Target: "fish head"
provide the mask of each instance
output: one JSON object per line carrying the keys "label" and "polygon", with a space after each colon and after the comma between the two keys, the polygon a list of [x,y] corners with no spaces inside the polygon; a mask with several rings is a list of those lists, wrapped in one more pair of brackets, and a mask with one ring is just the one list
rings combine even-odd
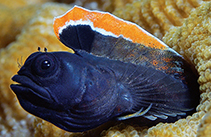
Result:
{"label": "fish head", "polygon": [[106,115],[112,115],[112,109],[115,107],[116,95],[106,91],[113,91],[110,87],[115,84],[112,79],[110,72],[98,68],[91,63],[87,63],[85,59],[79,55],[66,52],[35,52],[28,57],[24,64],[17,73],[17,75],[13,76],[11,79],[19,84],[11,84],[11,88],[16,95],[21,106],[27,111],[32,114],[50,122],[63,129],[69,131],[77,132],[87,130],[102,124],[112,118]]}

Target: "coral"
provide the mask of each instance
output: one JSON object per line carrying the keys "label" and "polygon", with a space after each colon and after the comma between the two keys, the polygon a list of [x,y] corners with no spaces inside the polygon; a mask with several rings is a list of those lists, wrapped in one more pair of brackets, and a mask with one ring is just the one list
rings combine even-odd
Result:
{"label": "coral", "polygon": [[204,1],[200,0],[151,0],[135,0],[131,3],[129,3],[125,6],[121,6],[119,7],[117,6],[113,13],[121,18],[128,20],[129,20],[136,23],[157,37],[161,39],[166,32],[173,26],[181,26],[184,19],[187,18],[190,13]]}
{"label": "coral", "polygon": [[73,3],[73,2],[77,5],[83,6],[83,7],[91,9],[100,9],[104,11],[107,11],[112,12],[117,8],[124,8],[127,3],[130,3],[134,0],[57,0],[57,1],[65,3]]}
{"label": "coral", "polygon": [[[52,0],[22,0],[12,1],[14,2],[4,0],[0,0],[0,27],[1,25],[0,37],[1,41],[0,42],[0,48],[6,47],[8,44],[14,41],[15,41],[16,37],[27,23],[36,13],[40,6],[39,5],[48,1],[54,1]],[[98,5],[104,5],[104,9],[110,6],[105,6],[107,5],[111,5],[107,3],[111,3],[109,1],[105,2],[99,1],[94,3],[96,3],[97,4],[93,4],[91,0],[89,1],[78,0],[74,3],[80,5],[81,5],[90,9],[97,9],[98,7]],[[65,2],[67,1],[62,1]],[[14,15],[15,12],[15,17]],[[56,0],[58,1],[60,0]]]}
{"label": "coral", "polygon": [[[164,34],[163,41],[169,46],[174,49],[182,55],[194,65],[197,70],[199,77],[198,81],[200,85],[200,91],[202,92],[201,99],[200,103],[197,108],[197,112],[190,116],[185,119],[181,119],[173,123],[160,123],[148,129],[147,133],[143,136],[149,137],[148,136],[191,136],[196,136],[199,130],[198,136],[210,136],[209,132],[211,120],[210,119],[211,97],[211,74],[210,76],[211,68],[211,64],[210,60],[211,56],[210,48],[211,42],[211,30],[210,26],[211,20],[211,2],[202,2],[201,6],[192,11],[189,16],[184,20],[182,25],[177,27],[174,26],[170,28],[168,32]],[[106,136],[110,136],[108,134],[114,130],[110,129],[107,132]]]}
{"label": "coral", "polygon": [[6,0],[0,0],[0,5],[8,8],[14,9],[26,6],[27,5],[39,4],[44,3],[52,0],[17,0],[10,2],[12,1]]}
{"label": "coral", "polygon": [[[189,16],[183,19],[183,23],[177,27],[172,25],[169,29],[165,29],[166,31],[165,35],[162,40],[168,45],[184,56],[188,60],[195,66],[199,75],[200,91],[202,92],[200,105],[197,108],[197,112],[190,116],[185,119],[181,119],[176,122],[171,124],[167,123],[161,123],[153,127],[149,128],[145,136],[175,136],[173,135],[182,136],[196,136],[199,125],[204,116],[210,108],[210,99],[211,95],[210,90],[210,62],[209,60],[211,56],[210,49],[209,45],[211,45],[210,32],[211,2],[203,2],[200,7],[197,8],[192,11]],[[110,128],[107,132],[106,136],[109,136],[109,133],[114,131]],[[160,23],[159,26],[163,26]],[[127,9],[123,11],[128,11]],[[207,127],[205,124],[205,129]],[[203,128],[203,123],[202,126]],[[208,135],[210,134],[205,134]]]}
{"label": "coral", "polygon": [[67,132],[59,128],[58,128],[50,123],[40,119],[41,118],[36,118],[34,121],[33,126],[35,130],[34,136],[37,137],[43,136],[44,137],[44,136],[47,137],[52,137],[67,136],[65,137],[75,136],[77,135],[79,137],[83,135],[82,133],[75,133]]}
{"label": "coral", "polygon": [[211,121],[211,111],[209,111],[202,120],[200,124],[199,129],[197,133],[197,136],[202,137],[209,137],[211,134],[211,123],[210,125]]}
{"label": "coral", "polygon": [[[21,108],[16,99],[14,95],[9,88],[9,86],[11,83],[11,76],[15,74],[18,70],[17,59],[21,65],[26,58],[28,56],[33,52],[37,51],[38,46],[42,48],[47,47],[49,51],[67,49],[59,41],[56,37],[53,31],[53,17],[61,14],[68,10],[72,6],[59,5],[48,3],[50,4],[45,4],[39,7],[36,14],[32,18],[21,32],[16,41],[0,51],[0,59],[1,64],[0,71],[0,111],[0,137],[7,134],[14,135],[19,135],[24,134],[24,136],[30,136],[33,130],[32,126],[32,122],[34,117],[30,115]],[[31,11],[31,8],[26,8],[25,12]]]}
{"label": "coral", "polygon": [[[211,69],[211,64],[210,59],[211,55],[210,51],[211,39],[210,37],[211,33],[211,27],[210,29],[211,21],[211,2],[204,2],[201,6],[192,12],[189,17],[185,20],[183,25],[180,27],[172,28],[168,33],[167,32],[163,38],[163,41],[169,45],[171,47],[177,51],[192,63],[193,63],[199,75],[199,77],[198,81],[200,85],[201,97],[201,101],[197,109],[198,112],[193,115],[188,122],[192,122],[195,127],[193,128],[192,126],[192,129],[196,134],[198,126],[204,114],[208,112],[210,110],[211,102],[211,77],[210,73]],[[193,116],[198,116],[196,117]]]}
{"label": "coral", "polygon": [[124,124],[125,123],[121,123],[117,125],[109,128],[107,131],[103,131],[101,134],[101,136],[108,137],[136,137],[141,136],[141,137],[147,134],[147,128],[145,127],[141,127],[134,125],[133,126]]}
{"label": "coral", "polygon": [[[33,5],[21,8],[12,9],[4,7],[0,8],[0,26],[3,26],[1,27],[0,36],[0,40],[1,38],[0,44],[0,48],[7,46],[10,43],[15,40],[15,37],[19,34],[26,23],[27,22],[31,19],[34,15],[38,8],[38,6],[31,6]],[[10,16],[14,14],[14,11],[16,16]]]}
{"label": "coral", "polygon": [[[164,42],[182,55],[194,65],[199,75],[198,81],[200,85],[201,96],[201,100],[200,104],[197,108],[197,112],[187,118],[178,120],[174,123],[160,123],[150,128],[127,125],[117,125],[102,132],[101,136],[187,136],[204,136],[209,135],[211,110],[210,109],[211,91],[210,93],[211,83],[211,64],[210,60],[211,56],[210,50],[211,40],[210,36],[211,30],[210,26],[211,24],[211,2],[199,0],[160,0],[159,3],[155,0],[139,0],[131,1],[117,0],[113,1],[95,0],[99,4],[104,4],[96,7],[111,11],[120,17],[137,23],[158,37],[163,39]],[[18,6],[14,10],[0,5],[0,10],[2,15],[0,21],[1,30],[0,35],[1,40],[0,47],[5,46],[10,43],[8,46],[0,50],[0,100],[0,136],[43,136],[47,137],[51,136],[74,136],[93,135],[90,133],[81,133],[75,134],[62,130],[47,122],[33,116],[23,110],[18,103],[16,98],[9,88],[9,86],[12,82],[10,77],[18,71],[18,62],[21,65],[28,55],[33,52],[37,51],[37,47],[47,47],[48,51],[68,50],[57,39],[53,31],[52,23],[53,17],[62,14],[72,7],[71,5],[60,4],[56,3],[48,3],[43,5],[25,6],[18,10]],[[11,33],[16,29],[19,29],[13,36]],[[11,34],[13,39],[6,39]],[[82,4],[86,5],[86,2],[79,0]],[[93,133],[99,130],[96,128]],[[89,1],[94,3],[94,0]],[[15,37],[19,34],[16,40]]]}

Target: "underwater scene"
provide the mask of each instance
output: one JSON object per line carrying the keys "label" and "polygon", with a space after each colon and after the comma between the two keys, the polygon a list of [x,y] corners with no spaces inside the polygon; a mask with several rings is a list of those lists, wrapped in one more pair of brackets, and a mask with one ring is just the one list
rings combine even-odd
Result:
{"label": "underwater scene", "polygon": [[[211,37],[211,1],[207,0],[103,0],[24,0],[9,1],[0,0],[0,24],[1,28],[0,37],[0,137],[26,137],[30,136],[41,137],[72,137],[77,136],[82,137],[86,136],[121,137],[147,137],[156,136],[160,137],[183,136],[211,136]],[[111,15],[135,23],[150,33],[148,38],[141,34],[145,42],[133,41],[135,31],[121,32],[116,38],[116,29],[100,23],[93,29],[92,25],[95,25],[95,18],[101,16],[105,11]],[[81,22],[73,23],[59,20],[76,5],[88,10],[87,18],[93,10],[97,11],[94,20],[85,28],[81,26]],[[92,38],[94,43],[87,47],[74,47],[74,39],[78,40],[79,45],[89,45]],[[76,37],[69,37],[74,29],[78,33]],[[89,34],[91,39],[83,40],[85,34]],[[162,44],[158,47],[154,46],[154,40]],[[70,59],[79,66],[71,66]],[[70,94],[64,90],[74,88]],[[82,34],[78,31],[84,29],[88,31]],[[49,66],[54,64],[55,68],[49,70]],[[160,83],[159,93],[155,93]],[[61,92],[52,95],[54,90]],[[74,74],[66,69],[74,70]],[[146,86],[140,85],[147,81]],[[116,42],[116,46],[109,46]],[[151,92],[155,100],[151,99]],[[35,89],[39,92],[30,92]],[[48,70],[48,75],[43,71]],[[82,21],[81,17],[76,21]],[[82,22],[84,26],[88,22]],[[108,29],[109,33],[102,29]],[[41,71],[37,66],[41,65]],[[68,75],[72,76],[69,81]],[[73,106],[66,110],[71,104]],[[163,83],[164,79],[168,84]],[[106,19],[111,17],[106,15]],[[128,30],[133,29],[128,26]],[[153,42],[148,42],[152,38]],[[43,86],[33,84],[38,83]],[[165,99],[166,104],[162,104]],[[41,64],[38,59],[42,60]],[[144,93],[139,90],[143,89]],[[143,73],[144,77],[140,77]]]}

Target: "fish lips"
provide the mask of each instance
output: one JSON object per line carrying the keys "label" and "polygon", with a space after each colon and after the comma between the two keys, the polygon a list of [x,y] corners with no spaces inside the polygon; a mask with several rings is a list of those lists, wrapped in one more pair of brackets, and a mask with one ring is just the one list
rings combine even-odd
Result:
{"label": "fish lips", "polygon": [[27,76],[21,75],[14,75],[12,78],[12,80],[20,84],[11,84],[10,86],[14,93],[18,96],[20,95],[21,96],[25,96],[23,95],[27,96],[27,94],[32,93],[38,97],[47,101],[50,100],[51,100],[51,96],[49,92],[44,88],[40,86],[33,81],[29,78]]}

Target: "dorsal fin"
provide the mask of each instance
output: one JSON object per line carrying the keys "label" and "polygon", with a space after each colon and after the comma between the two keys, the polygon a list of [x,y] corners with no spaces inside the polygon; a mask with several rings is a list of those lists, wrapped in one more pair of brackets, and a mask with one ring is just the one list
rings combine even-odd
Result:
{"label": "dorsal fin", "polygon": [[[73,35],[67,35],[70,33],[64,34],[64,32],[62,32],[70,27],[86,26],[90,26],[90,29],[95,32],[99,33],[105,36],[111,36],[117,38],[121,36],[125,39],[130,41],[134,43],[137,43],[145,45],[146,47],[150,47],[156,49],[166,50],[170,50],[176,53],[175,51],[171,49],[161,41],[152,35],[136,24],[128,21],[123,20],[107,12],[93,11],[88,10],[78,6],[74,6],[73,8],[68,11],[63,15],[54,18],[54,31],[56,35],[59,39],[62,39],[62,37],[70,37],[64,41],[61,42],[66,43],[68,43],[73,40],[78,40],[80,44],[81,43],[83,43],[87,40],[84,39],[75,39],[75,37],[81,37],[83,38],[82,34],[87,32],[83,31],[77,32]],[[76,50],[77,45],[72,45],[66,44],[66,46],[71,47]],[[88,39],[88,41],[92,40],[89,35],[87,35]],[[80,40],[84,41],[80,43]],[[70,43],[74,43],[76,42],[72,42]],[[73,29],[68,29],[71,30]]]}

